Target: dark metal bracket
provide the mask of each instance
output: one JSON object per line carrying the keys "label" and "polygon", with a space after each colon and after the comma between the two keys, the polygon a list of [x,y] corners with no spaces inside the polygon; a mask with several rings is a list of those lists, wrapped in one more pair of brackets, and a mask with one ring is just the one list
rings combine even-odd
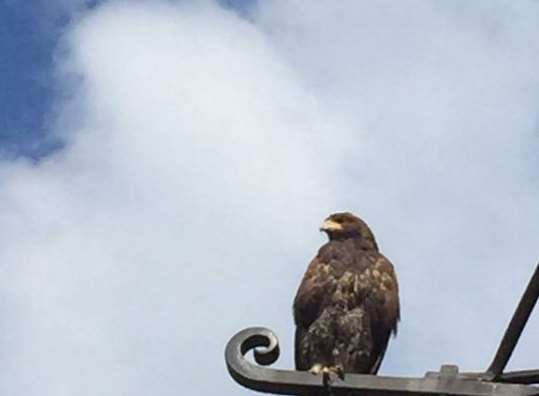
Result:
{"label": "dark metal bracket", "polygon": [[[344,380],[336,378],[331,382],[331,395],[336,396],[352,395],[371,396],[453,395],[459,396],[539,396],[539,387],[532,384],[539,384],[539,370],[529,370],[509,372],[503,372],[530,315],[539,297],[539,264],[534,273],[520,301],[489,368],[483,373],[459,373],[457,366],[443,365],[439,372],[427,372],[424,378],[393,377],[356,374],[346,374]],[[292,395],[326,395],[328,390],[324,383],[321,375],[313,375],[305,371],[284,370],[262,367],[273,364],[279,357],[279,346],[277,337],[270,329],[254,327],[240,331],[227,343],[225,355],[228,371],[234,380],[245,387],[261,392]],[[255,364],[246,359],[245,355],[253,349]]]}

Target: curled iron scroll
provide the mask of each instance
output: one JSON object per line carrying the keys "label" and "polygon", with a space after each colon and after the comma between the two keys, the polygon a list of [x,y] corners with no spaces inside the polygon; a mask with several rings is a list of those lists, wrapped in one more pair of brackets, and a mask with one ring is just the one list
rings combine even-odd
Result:
{"label": "curled iron scroll", "polygon": [[[307,391],[315,394],[322,390],[322,380],[305,372],[265,368],[261,367],[271,365],[278,359],[280,352],[278,338],[271,330],[261,327],[252,327],[239,332],[229,341],[226,347],[225,356],[228,371],[235,381],[246,387],[263,392],[282,394],[301,394]],[[252,363],[244,356],[253,349],[254,360],[258,365]]]}

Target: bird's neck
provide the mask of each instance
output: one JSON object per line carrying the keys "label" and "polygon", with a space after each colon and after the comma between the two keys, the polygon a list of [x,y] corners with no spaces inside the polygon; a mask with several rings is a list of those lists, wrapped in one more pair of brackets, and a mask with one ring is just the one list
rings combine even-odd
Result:
{"label": "bird's neck", "polygon": [[373,250],[378,251],[378,247],[376,241],[373,239],[369,239],[354,235],[349,236],[345,235],[334,235],[330,237],[330,241],[340,241],[344,242],[344,241],[353,243],[357,248],[364,250]]}

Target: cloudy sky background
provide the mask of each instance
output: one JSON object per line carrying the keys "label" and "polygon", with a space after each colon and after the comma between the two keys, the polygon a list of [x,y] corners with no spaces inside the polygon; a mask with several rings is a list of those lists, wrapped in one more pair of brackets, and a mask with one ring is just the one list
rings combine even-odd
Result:
{"label": "cloudy sky background", "polygon": [[[538,120],[539,108],[539,3],[531,1],[485,1],[327,2],[293,0],[213,2],[209,1],[166,1],[44,2],[27,9],[7,0],[0,7],[15,19],[2,31],[2,117],[0,175],[0,393],[10,395],[165,395],[250,394],[229,380],[222,355],[225,344],[236,331],[251,325],[267,325],[279,334],[284,352],[277,366],[292,368],[293,329],[290,305],[306,265],[325,239],[317,230],[322,218],[336,210],[351,210],[371,223],[383,252],[395,263],[401,284],[402,320],[398,338],[392,342],[381,373],[420,376],[444,363],[458,364],[464,371],[485,369],[538,258],[539,214]],[[539,317],[532,319],[510,364],[512,368],[537,368]]]}

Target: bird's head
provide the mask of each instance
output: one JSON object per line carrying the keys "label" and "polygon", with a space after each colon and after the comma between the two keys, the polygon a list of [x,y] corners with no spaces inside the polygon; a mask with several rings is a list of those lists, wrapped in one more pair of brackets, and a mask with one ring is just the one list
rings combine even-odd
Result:
{"label": "bird's head", "polygon": [[368,225],[363,220],[349,212],[343,212],[339,213],[335,213],[326,218],[320,228],[320,231],[326,232],[330,240],[340,240],[352,238],[358,239],[365,243],[365,245],[377,249],[377,245],[373,234]]}

